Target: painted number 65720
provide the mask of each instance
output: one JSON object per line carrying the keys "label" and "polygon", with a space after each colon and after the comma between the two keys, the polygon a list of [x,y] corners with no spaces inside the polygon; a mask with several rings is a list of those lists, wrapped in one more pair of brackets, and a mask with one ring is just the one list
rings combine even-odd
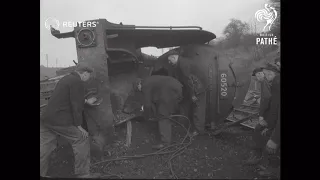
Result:
{"label": "painted number 65720", "polygon": [[227,94],[228,96],[227,91],[228,90],[227,87],[228,89],[227,82],[227,74],[225,73],[221,73],[220,76],[220,85],[221,83],[220,89],[221,87],[220,92],[220,97],[223,98],[227,98]]}

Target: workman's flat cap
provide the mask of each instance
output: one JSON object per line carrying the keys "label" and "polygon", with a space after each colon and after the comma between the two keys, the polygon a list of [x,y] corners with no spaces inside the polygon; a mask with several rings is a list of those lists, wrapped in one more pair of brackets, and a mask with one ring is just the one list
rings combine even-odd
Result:
{"label": "workman's flat cap", "polygon": [[76,71],[86,71],[90,73],[94,72],[93,71],[93,69],[88,63],[84,62],[79,62],[81,63],[78,63],[76,67]]}
{"label": "workman's flat cap", "polygon": [[263,68],[259,67],[257,69],[256,67],[253,71],[252,76],[256,76],[254,75],[259,72],[263,72]]}
{"label": "workman's flat cap", "polygon": [[277,72],[280,70],[276,69],[278,68],[274,66],[276,65],[272,65],[268,63],[265,68],[264,66],[263,69],[269,70],[272,71]]}

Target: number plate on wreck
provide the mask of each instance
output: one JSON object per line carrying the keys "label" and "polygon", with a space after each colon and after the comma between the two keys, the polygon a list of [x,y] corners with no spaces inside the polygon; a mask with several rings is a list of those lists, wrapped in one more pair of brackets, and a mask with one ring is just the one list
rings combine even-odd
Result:
{"label": "number plate on wreck", "polygon": [[228,84],[227,80],[228,76],[227,75],[227,71],[221,71],[220,74],[220,99],[228,99]]}

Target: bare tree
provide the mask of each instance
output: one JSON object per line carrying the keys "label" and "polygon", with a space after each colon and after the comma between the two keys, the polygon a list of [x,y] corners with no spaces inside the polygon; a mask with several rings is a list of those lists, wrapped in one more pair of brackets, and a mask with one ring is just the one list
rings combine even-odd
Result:
{"label": "bare tree", "polygon": [[230,22],[225,28],[223,32],[223,33],[226,37],[227,42],[226,43],[227,48],[232,48],[236,47],[240,44],[241,40],[243,37],[243,35],[248,34],[248,33],[250,29],[249,24],[240,20],[235,19],[231,19]]}

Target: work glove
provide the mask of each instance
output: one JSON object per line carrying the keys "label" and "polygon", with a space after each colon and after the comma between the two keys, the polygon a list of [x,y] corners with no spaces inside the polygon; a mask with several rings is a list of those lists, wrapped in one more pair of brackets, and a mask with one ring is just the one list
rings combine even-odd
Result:
{"label": "work glove", "polygon": [[192,96],[192,99],[193,103],[196,103],[198,100],[199,99],[195,96]]}
{"label": "work glove", "polygon": [[270,139],[269,139],[266,146],[266,151],[271,154],[275,154],[278,147],[278,146],[275,142]]}
{"label": "work glove", "polygon": [[96,97],[92,97],[85,100],[87,101],[84,101],[88,104],[91,105],[97,101],[97,98]]}
{"label": "work glove", "polygon": [[267,123],[262,116],[259,116],[259,121],[258,121],[261,126],[267,126],[268,124]]}
{"label": "work glove", "polygon": [[261,134],[262,136],[266,136],[267,134],[268,128],[266,128],[262,130]]}

